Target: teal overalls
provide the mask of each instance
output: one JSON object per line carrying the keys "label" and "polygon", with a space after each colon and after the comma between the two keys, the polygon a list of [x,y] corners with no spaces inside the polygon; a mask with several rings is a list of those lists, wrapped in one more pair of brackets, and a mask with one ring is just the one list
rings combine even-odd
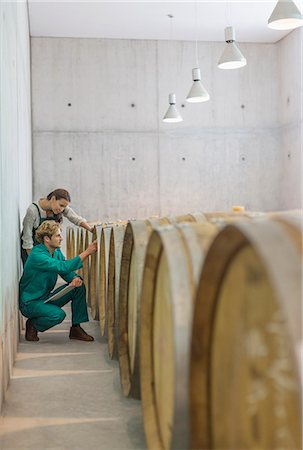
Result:
{"label": "teal overalls", "polygon": [[52,255],[44,244],[39,244],[34,247],[29,255],[20,281],[19,298],[19,306],[22,313],[25,317],[30,318],[34,326],[38,331],[42,332],[62,322],[66,315],[61,308],[71,300],[72,320],[72,324],[74,325],[89,321],[88,317],[86,299],[86,290],[84,285],[77,287],[56,301],[45,303],[43,302],[53,294],[61,289],[65,286],[62,286],[52,293],[59,274],[67,283],[71,282],[73,278],[79,276],[72,271],[82,268],[83,265],[80,256],[66,260],[60,249],[56,249]]}
{"label": "teal overalls", "polygon": [[[38,211],[39,217],[39,224],[37,228],[35,228],[33,227],[32,231],[33,245],[35,246],[39,244],[35,237],[35,233],[38,227],[46,220],[54,220],[57,222],[59,222],[62,216],[63,215],[55,215],[52,217],[42,218],[40,212],[39,206],[35,203],[32,204],[35,205]],[[24,266],[25,263],[28,257],[29,256],[27,252],[22,246],[22,233],[21,236],[21,258]]]}

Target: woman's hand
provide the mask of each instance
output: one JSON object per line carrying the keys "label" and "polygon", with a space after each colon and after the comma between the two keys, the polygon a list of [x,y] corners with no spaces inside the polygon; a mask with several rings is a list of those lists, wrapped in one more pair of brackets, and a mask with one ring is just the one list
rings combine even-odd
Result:
{"label": "woman's hand", "polygon": [[79,277],[75,277],[75,279],[74,277],[70,284],[72,286],[79,287],[83,284],[83,280]]}
{"label": "woman's hand", "polygon": [[79,226],[91,232],[93,232],[94,226],[91,226],[88,222],[84,221],[80,223]]}

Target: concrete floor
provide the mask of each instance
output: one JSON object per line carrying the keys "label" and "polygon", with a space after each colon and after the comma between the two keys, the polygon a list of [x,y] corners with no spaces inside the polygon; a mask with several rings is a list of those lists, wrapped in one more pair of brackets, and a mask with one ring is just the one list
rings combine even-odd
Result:
{"label": "concrete floor", "polygon": [[4,415],[0,419],[0,449],[29,449],[41,450],[46,449],[61,450],[82,449],[115,450],[146,449],[141,405],[139,401],[123,397],[120,387],[118,361],[110,361],[107,355],[107,342],[99,336],[99,322],[93,321],[83,325],[84,329],[95,337],[95,341],[91,343],[72,340],[68,338],[70,322],[67,318],[62,324],[44,333],[39,333],[40,342],[26,342],[21,336],[17,357],[4,408]]}

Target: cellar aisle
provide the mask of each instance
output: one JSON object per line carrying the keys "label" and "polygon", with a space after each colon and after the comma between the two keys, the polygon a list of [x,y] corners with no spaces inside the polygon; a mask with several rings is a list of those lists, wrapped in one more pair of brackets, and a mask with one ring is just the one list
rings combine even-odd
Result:
{"label": "cellar aisle", "polygon": [[4,415],[0,419],[0,449],[33,449],[37,450],[46,449],[61,450],[82,449],[115,450],[146,449],[143,427],[143,420],[140,401],[123,397],[120,387],[118,362],[109,360],[107,352],[107,344],[104,338],[100,337],[99,322],[93,321],[83,325],[84,329],[95,337],[95,342],[70,341],[68,337],[70,322],[67,318],[62,324],[44,333],[39,333],[40,342],[25,342],[23,331],[20,341],[16,360],[4,407]]}

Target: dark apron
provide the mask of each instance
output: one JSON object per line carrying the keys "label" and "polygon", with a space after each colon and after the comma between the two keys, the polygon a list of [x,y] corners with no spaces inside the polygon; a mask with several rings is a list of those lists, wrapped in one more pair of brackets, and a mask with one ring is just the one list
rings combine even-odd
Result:
{"label": "dark apron", "polygon": [[[46,220],[56,220],[56,217],[50,217],[42,218],[40,212],[40,210],[37,204],[35,203],[32,204],[35,205],[38,211],[39,217],[39,224],[37,228],[35,228],[33,227],[32,231],[33,245],[35,246],[39,244],[39,243],[36,239],[35,234],[38,227]],[[25,263],[28,257],[29,256],[27,252],[22,246],[23,242],[22,239],[23,232],[21,235],[21,258],[24,266]]]}

